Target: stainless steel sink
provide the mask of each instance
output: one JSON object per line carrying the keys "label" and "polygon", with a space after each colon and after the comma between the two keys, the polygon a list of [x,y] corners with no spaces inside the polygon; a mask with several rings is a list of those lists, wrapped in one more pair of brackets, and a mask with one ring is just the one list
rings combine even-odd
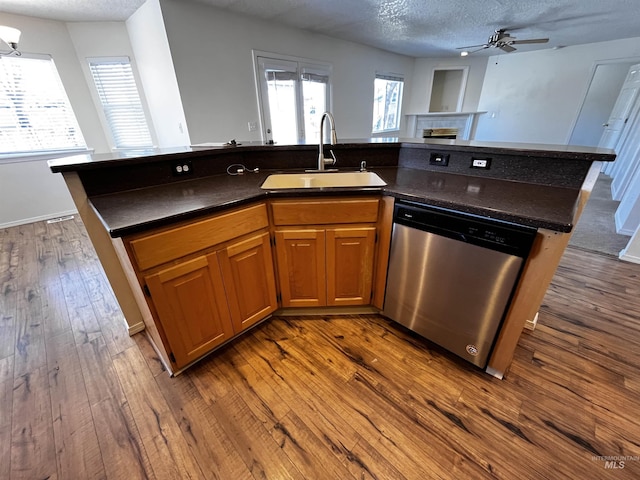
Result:
{"label": "stainless steel sink", "polygon": [[273,174],[269,176],[261,186],[261,188],[270,190],[277,189],[298,189],[319,188],[342,187],[379,187],[387,185],[378,175],[372,172],[326,172],[320,173],[306,172],[304,173],[282,174]]}

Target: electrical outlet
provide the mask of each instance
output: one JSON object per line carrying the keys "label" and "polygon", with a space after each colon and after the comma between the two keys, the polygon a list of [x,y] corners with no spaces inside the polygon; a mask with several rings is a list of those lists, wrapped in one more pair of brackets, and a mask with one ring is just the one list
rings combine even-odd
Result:
{"label": "electrical outlet", "polygon": [[450,155],[448,154],[435,153],[431,153],[430,156],[429,164],[431,165],[448,166]]}
{"label": "electrical outlet", "polygon": [[490,158],[485,158],[481,159],[477,158],[472,158],[471,168],[485,169],[487,170],[490,168],[491,160]]}
{"label": "electrical outlet", "polygon": [[172,165],[172,172],[174,176],[189,175],[193,173],[192,162],[188,160],[183,160],[185,161],[175,162]]}
{"label": "electrical outlet", "polygon": [[249,122],[248,123],[248,131],[250,132],[257,131],[258,126],[256,121],[251,121]]}

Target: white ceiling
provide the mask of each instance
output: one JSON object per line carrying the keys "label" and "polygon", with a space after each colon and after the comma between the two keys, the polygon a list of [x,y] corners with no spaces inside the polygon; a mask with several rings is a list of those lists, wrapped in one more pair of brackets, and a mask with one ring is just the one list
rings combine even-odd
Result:
{"label": "white ceiling", "polygon": [[[240,13],[372,46],[393,52],[419,57],[459,55],[456,47],[486,43],[488,37],[496,28],[507,28],[516,39],[548,37],[550,43],[538,45],[517,45],[519,51],[558,47],[640,36],[640,0],[192,0]],[[0,11],[11,13],[65,21],[121,21],[127,19],[145,0],[2,0]],[[477,54],[496,54],[499,50],[489,49]]]}

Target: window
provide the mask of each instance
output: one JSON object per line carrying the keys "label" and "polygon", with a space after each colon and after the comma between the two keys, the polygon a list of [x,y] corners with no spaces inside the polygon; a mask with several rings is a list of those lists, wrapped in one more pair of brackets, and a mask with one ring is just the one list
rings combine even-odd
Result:
{"label": "window", "polygon": [[376,74],[374,85],[373,124],[372,133],[379,133],[399,130],[400,126],[400,121],[403,87],[404,79],[397,75]]}
{"label": "window", "polygon": [[262,121],[263,139],[281,144],[293,144],[301,142],[319,142],[320,119],[323,113],[330,110],[330,65],[318,64],[305,60],[256,56],[256,67]]}
{"label": "window", "polygon": [[86,149],[86,144],[53,61],[49,56],[24,55],[20,57],[0,57],[0,155],[9,156],[17,154],[54,152],[63,150]]}
{"label": "window", "polygon": [[89,58],[90,69],[111,135],[114,147],[124,149],[129,148],[151,147],[153,143],[142,105],[129,59],[125,57],[119,58]]}

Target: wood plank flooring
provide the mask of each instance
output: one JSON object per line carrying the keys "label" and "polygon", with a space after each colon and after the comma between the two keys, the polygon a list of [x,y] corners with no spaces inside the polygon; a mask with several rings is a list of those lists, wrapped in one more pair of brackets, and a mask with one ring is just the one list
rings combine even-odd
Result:
{"label": "wood plank flooring", "polygon": [[51,224],[43,222],[0,230],[0,479],[9,479],[339,479],[575,479],[640,479],[640,266],[622,263],[614,258],[569,248],[544,302],[536,331],[522,335],[513,365],[503,381],[495,379],[379,316],[275,317],[177,377],[167,376],[143,333],[129,338],[122,316],[79,219]]}

